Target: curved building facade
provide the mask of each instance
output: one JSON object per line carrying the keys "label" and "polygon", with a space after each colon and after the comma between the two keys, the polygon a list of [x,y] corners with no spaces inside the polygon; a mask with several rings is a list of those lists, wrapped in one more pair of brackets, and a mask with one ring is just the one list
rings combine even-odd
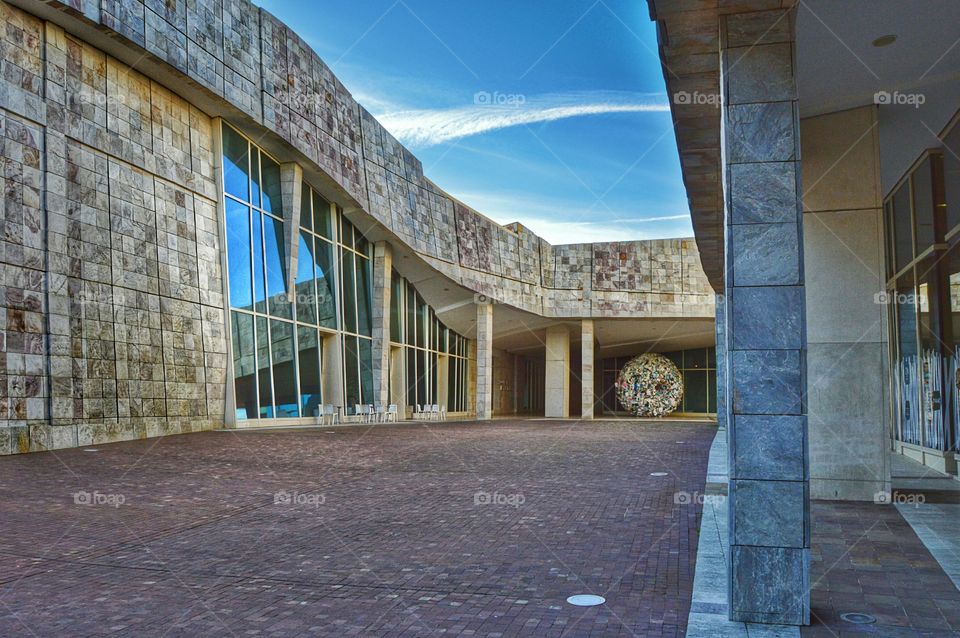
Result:
{"label": "curved building facade", "polygon": [[[499,225],[444,192],[423,175],[421,163],[364,110],[298,35],[267,12],[244,0],[155,1],[151,0],[17,0],[0,3],[4,24],[0,102],[0,148],[5,180],[0,251],[4,383],[0,384],[0,453],[16,453],[222,427],[313,421],[323,405],[336,405],[347,418],[361,405],[398,405],[401,416],[419,405],[442,404],[450,414],[488,418],[500,412],[589,417],[604,409],[602,371],[635,352],[707,349],[713,345],[714,298],[692,239],[553,246],[519,224]],[[709,398],[717,382],[705,368],[702,382]]]}

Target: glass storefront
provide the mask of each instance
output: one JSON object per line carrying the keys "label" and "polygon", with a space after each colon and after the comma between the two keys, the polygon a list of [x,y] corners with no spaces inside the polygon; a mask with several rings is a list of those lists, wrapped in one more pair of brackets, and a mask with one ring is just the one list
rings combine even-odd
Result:
{"label": "glass storefront", "polygon": [[391,340],[394,347],[402,348],[407,406],[439,404],[446,405],[448,412],[465,412],[467,408],[468,340],[443,324],[411,284],[393,270],[391,285]]}
{"label": "glass storefront", "polygon": [[[889,303],[895,437],[898,441],[943,451],[957,448],[957,429],[960,424],[960,396],[957,371],[960,355],[957,339],[960,322],[960,214],[956,211],[959,199],[949,200],[950,192],[960,199],[960,163],[955,153],[929,151],[894,189],[883,205],[887,240],[887,289],[884,301]],[[952,139],[960,152],[959,129],[955,127]]]}

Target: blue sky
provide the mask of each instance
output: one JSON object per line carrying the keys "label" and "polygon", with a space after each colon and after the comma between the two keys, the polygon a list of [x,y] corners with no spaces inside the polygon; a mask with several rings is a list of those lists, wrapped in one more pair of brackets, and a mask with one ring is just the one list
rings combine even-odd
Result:
{"label": "blue sky", "polygon": [[692,232],[656,45],[655,29],[643,0],[485,0],[478,2],[447,0],[260,0],[260,5],[294,28],[318,52],[353,94],[423,161],[425,174],[444,189],[500,223],[519,221],[553,243],[692,236]]}

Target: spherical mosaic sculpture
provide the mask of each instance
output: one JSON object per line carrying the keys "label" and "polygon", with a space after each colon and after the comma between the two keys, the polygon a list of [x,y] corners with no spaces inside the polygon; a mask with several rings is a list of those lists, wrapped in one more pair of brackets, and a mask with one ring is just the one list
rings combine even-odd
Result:
{"label": "spherical mosaic sculpture", "polygon": [[659,417],[669,414],[677,409],[683,396],[683,381],[681,373],[672,361],[659,354],[642,354],[629,361],[620,372],[616,381],[617,395],[620,402],[629,412],[637,416]]}

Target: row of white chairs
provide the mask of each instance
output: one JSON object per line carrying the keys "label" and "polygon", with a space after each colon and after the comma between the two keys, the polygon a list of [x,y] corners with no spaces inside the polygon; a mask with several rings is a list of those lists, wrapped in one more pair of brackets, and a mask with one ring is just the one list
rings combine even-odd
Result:
{"label": "row of white chairs", "polygon": [[421,405],[417,404],[413,413],[414,419],[433,420],[445,420],[447,413],[446,407],[438,404],[427,404]]}
{"label": "row of white chairs", "polygon": [[398,407],[396,404],[389,404],[386,408],[381,404],[355,404],[355,416],[357,421],[363,423],[374,423],[397,422],[399,418]]}
{"label": "row of white chairs", "polygon": [[[354,404],[353,421],[363,423],[376,423],[397,422],[399,418],[398,404],[390,404],[386,406],[379,404]],[[413,412],[413,419],[430,420],[445,420],[447,415],[447,407],[436,404],[417,404]],[[325,404],[314,410],[319,425],[330,425],[341,423],[341,407],[330,404]]]}

